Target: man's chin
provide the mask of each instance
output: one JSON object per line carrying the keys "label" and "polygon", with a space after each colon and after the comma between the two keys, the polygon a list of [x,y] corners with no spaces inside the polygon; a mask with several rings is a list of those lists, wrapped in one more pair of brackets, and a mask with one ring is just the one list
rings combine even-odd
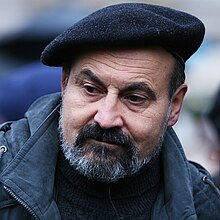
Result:
{"label": "man's chin", "polygon": [[120,155],[116,154],[117,150],[110,147],[103,145],[84,146],[79,149],[74,148],[76,149],[72,150],[68,147],[63,146],[63,151],[65,156],[69,162],[71,166],[72,166],[80,173],[90,179],[103,182],[114,182],[121,178],[127,176],[130,168],[131,158],[130,158],[124,154]]}

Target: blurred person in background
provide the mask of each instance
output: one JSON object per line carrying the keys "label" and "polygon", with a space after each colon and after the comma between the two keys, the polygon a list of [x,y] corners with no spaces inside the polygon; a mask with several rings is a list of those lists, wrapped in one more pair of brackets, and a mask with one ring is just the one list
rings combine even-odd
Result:
{"label": "blurred person in background", "polygon": [[187,88],[184,70],[186,61],[197,51],[203,40],[205,29],[203,23],[197,18],[187,13],[156,5],[132,3],[115,5],[98,10],[76,23],[53,40],[43,51],[41,59],[46,66],[63,66],[61,83],[62,87],[61,93],[52,94],[38,99],[27,111],[24,118],[18,121],[4,124],[0,132],[0,151],[1,155],[0,168],[0,218],[7,219],[75,219],[220,219],[220,195],[208,172],[198,164],[187,161],[181,144],[172,127],[178,120]]}
{"label": "blurred person in background", "polygon": [[61,91],[60,85],[61,75],[61,69],[57,67],[58,68],[49,68],[37,62],[33,62],[16,69],[13,73],[11,73],[3,78],[0,84],[0,117],[1,115],[0,121],[5,122],[3,121],[8,121],[17,120],[25,116],[24,114],[33,102],[38,98],[44,95],[52,93]]}
{"label": "blurred person in background", "polygon": [[215,140],[214,138],[212,138],[213,141],[212,142],[213,144],[211,148],[211,159],[217,162],[218,166],[218,168],[213,177],[213,180],[219,189],[220,187],[220,87],[215,98],[214,103],[208,115],[208,118],[213,126],[214,131],[212,132],[216,134],[215,136]]}

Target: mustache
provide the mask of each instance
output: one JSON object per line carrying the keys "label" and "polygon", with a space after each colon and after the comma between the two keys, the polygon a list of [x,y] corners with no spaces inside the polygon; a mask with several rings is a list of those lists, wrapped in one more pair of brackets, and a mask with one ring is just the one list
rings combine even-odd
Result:
{"label": "mustache", "polygon": [[98,141],[105,142],[112,144],[124,146],[128,147],[133,150],[135,148],[132,140],[128,135],[123,133],[120,129],[116,128],[105,129],[101,128],[98,124],[89,124],[85,126],[80,130],[75,142],[77,146],[79,146],[86,142],[89,139],[93,139]]}

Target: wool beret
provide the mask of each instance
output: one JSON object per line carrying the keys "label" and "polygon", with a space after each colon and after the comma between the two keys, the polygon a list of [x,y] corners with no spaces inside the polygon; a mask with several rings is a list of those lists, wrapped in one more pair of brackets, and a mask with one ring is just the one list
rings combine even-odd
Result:
{"label": "wool beret", "polygon": [[41,60],[43,64],[50,66],[61,66],[67,61],[73,58],[80,51],[86,48],[97,47],[101,46],[106,47],[119,46],[117,47],[130,46],[157,45],[167,49],[177,58],[184,63],[200,46],[203,40],[205,32],[204,24],[196,17],[185,12],[162,6],[142,3],[123,3],[109,6],[101,9],[87,16],[76,23],[58,36],[50,43],[45,48],[41,55]]}

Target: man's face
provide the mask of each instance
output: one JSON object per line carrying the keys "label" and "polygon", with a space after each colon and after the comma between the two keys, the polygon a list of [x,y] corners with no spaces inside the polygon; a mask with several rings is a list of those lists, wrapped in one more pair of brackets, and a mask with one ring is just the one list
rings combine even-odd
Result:
{"label": "man's face", "polygon": [[[163,135],[166,129],[168,123],[171,110],[171,105],[169,105],[168,94],[169,81],[174,62],[174,58],[169,53],[162,49],[158,48],[145,48],[147,49],[100,51],[96,51],[85,54],[73,63],[67,84],[63,75],[63,99],[60,123],[61,134],[65,153],[73,166],[84,174],[91,178],[104,181],[113,181],[136,172],[153,157],[158,153]],[[113,177],[112,173],[120,173]],[[88,164],[89,168],[85,168]]]}

